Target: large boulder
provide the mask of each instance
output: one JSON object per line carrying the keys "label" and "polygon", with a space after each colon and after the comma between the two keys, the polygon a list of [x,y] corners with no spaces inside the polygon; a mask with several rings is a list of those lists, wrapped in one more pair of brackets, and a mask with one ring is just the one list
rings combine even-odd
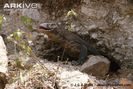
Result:
{"label": "large boulder", "polygon": [[7,71],[8,59],[7,54],[6,47],[4,43],[3,39],[0,35],[0,72],[6,73]]}
{"label": "large boulder", "polygon": [[[132,19],[133,13],[132,14],[133,6],[133,2],[130,0],[98,0],[100,1],[94,0],[95,1],[89,0],[83,0],[84,4],[81,5],[81,12],[83,13],[82,20],[82,24],[87,28],[82,31],[88,30],[87,31],[89,32],[85,34],[88,35],[90,39],[91,38],[94,43],[93,44],[97,46],[101,50],[107,52],[112,55],[115,59],[116,60],[120,62],[121,66],[125,66],[125,68],[133,68],[132,66],[133,64],[132,58],[133,58],[133,36],[133,17]],[[90,40],[87,38],[86,36],[86,40]],[[87,43],[90,44],[90,42]]]}
{"label": "large boulder", "polygon": [[90,56],[90,57],[87,62],[84,63],[81,67],[80,71],[84,72],[90,75],[93,74],[91,75],[98,76],[104,76],[109,72],[110,62],[108,59],[102,56]]}
{"label": "large boulder", "polygon": [[4,89],[5,86],[7,82],[7,77],[6,76],[8,68],[7,67],[8,63],[8,59],[7,54],[6,47],[4,43],[3,39],[0,35],[0,89]]}

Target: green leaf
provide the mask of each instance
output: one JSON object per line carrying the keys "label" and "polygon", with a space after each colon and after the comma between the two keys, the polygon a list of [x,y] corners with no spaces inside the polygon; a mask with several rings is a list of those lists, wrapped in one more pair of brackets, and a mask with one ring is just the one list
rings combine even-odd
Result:
{"label": "green leaf", "polygon": [[18,41],[19,40],[20,40],[23,34],[23,32],[19,29],[13,33],[13,38]]}
{"label": "green leaf", "polygon": [[21,71],[20,74],[20,80],[22,84],[24,81],[23,73]]}
{"label": "green leaf", "polygon": [[4,17],[0,15],[0,31],[2,27],[3,18]]}
{"label": "green leaf", "polygon": [[32,50],[30,46],[27,46],[26,51],[27,54],[30,55],[32,51]]}
{"label": "green leaf", "polygon": [[33,29],[32,25],[28,25],[27,27],[29,30],[33,30]]}
{"label": "green leaf", "polygon": [[75,16],[76,18],[77,14],[74,10],[70,10],[69,12],[68,10],[67,17],[71,16]]}
{"label": "green leaf", "polygon": [[23,49],[24,53],[27,53],[25,54],[30,55],[32,51],[31,47],[27,45],[25,44],[27,43],[22,43],[21,45],[20,43],[20,47]]}
{"label": "green leaf", "polygon": [[21,16],[21,21],[26,25],[31,25],[33,21],[32,20],[32,19],[26,16]]}
{"label": "green leaf", "polygon": [[32,27],[33,20],[30,18],[26,16],[21,16],[21,20],[23,24],[24,23],[25,26],[30,30],[34,29]]}
{"label": "green leaf", "polygon": [[3,21],[3,16],[0,15],[0,23],[4,22]]}
{"label": "green leaf", "polygon": [[17,67],[19,67],[23,64],[22,63],[18,57],[15,61]]}
{"label": "green leaf", "polygon": [[24,51],[26,48],[26,47],[25,43],[21,43],[20,46]]}

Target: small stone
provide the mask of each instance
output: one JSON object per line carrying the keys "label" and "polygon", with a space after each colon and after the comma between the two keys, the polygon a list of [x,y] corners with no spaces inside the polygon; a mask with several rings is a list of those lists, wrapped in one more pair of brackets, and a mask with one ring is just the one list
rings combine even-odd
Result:
{"label": "small stone", "polygon": [[104,76],[108,73],[110,65],[110,61],[106,58],[102,56],[90,56],[88,61],[84,63],[81,67],[80,71],[84,72],[90,75],[91,74],[95,76],[100,76],[98,77],[103,76]]}
{"label": "small stone", "polygon": [[7,77],[5,73],[0,72],[0,89],[4,89],[7,83]]}
{"label": "small stone", "polygon": [[97,33],[94,33],[90,36],[94,39],[96,39],[98,37]]}

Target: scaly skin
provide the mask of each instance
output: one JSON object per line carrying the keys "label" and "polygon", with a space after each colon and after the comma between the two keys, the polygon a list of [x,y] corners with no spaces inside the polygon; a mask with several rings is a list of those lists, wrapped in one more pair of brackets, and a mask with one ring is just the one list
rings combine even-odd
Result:
{"label": "scaly skin", "polygon": [[101,55],[108,58],[113,63],[112,67],[113,66],[115,65],[118,69],[119,67],[118,65],[114,63],[114,58],[112,56],[102,52],[97,49],[96,49],[89,44],[78,36],[78,35],[75,34],[70,31],[69,32],[66,28],[65,30],[65,24],[61,23],[60,24],[50,23],[42,23],[41,25],[40,23],[39,29],[40,27],[39,32],[41,32],[47,34],[51,40],[52,41],[59,43],[61,47],[62,47],[68,50],[69,53],[70,51],[71,55],[76,54],[76,55],[78,54],[79,55],[79,59],[78,60],[73,62],[72,64],[77,65],[82,64],[86,61],[88,53],[90,54],[97,55]]}

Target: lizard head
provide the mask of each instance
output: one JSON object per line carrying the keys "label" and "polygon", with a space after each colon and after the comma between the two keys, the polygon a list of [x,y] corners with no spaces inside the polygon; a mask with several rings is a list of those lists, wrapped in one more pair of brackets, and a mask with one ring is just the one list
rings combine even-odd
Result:
{"label": "lizard head", "polygon": [[39,25],[39,29],[45,31],[51,31],[55,29],[56,27],[57,29],[57,25],[54,23],[43,23]]}
{"label": "lizard head", "polygon": [[43,23],[39,25],[39,29],[37,31],[45,34],[53,41],[58,41],[59,37],[58,36],[58,32],[56,30],[57,26],[58,28],[57,24],[53,23]]}

